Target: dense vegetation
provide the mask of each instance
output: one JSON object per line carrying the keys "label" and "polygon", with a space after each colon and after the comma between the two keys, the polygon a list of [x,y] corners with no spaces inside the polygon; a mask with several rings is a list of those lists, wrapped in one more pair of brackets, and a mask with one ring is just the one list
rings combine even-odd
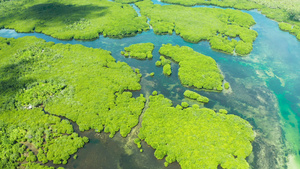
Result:
{"label": "dense vegetation", "polygon": [[[125,138],[137,124],[146,100],[142,95],[134,99],[130,90],[141,90],[139,82],[141,77],[139,69],[134,70],[124,62],[116,62],[109,51],[89,48],[79,45],[68,45],[49,43],[33,37],[16,38],[0,38],[0,168],[14,168],[18,166],[25,168],[54,168],[41,165],[51,161],[55,164],[66,164],[71,155],[75,153],[88,142],[88,138],[79,136],[73,130],[70,120],[77,123],[81,131],[93,129],[97,132],[105,131],[112,137],[118,132]],[[258,34],[249,28],[255,23],[251,16],[234,10],[211,9],[192,9],[178,6],[162,7],[154,5],[148,1],[138,3],[145,17],[138,17],[135,11],[127,4],[120,4],[136,2],[138,0],[116,0],[117,3],[105,0],[71,1],[62,0],[58,2],[42,0],[18,0],[6,2],[2,0],[0,6],[0,27],[13,28],[20,32],[41,32],[60,39],[90,39],[97,38],[100,32],[105,36],[121,38],[125,36],[130,36],[148,29],[145,16],[149,17],[155,32],[159,34],[167,33],[171,34],[174,30],[186,40],[193,42],[197,42],[201,40],[209,40],[212,48],[229,53],[235,52],[244,56],[252,51],[252,44]],[[252,151],[251,141],[255,138],[251,127],[245,120],[233,115],[226,115],[227,111],[221,108],[217,114],[211,109],[201,109],[196,105],[190,107],[186,101],[174,108],[171,101],[154,92],[150,98],[150,104],[144,115],[141,129],[135,143],[141,148],[140,139],[144,140],[155,149],[155,156],[159,159],[166,157],[165,166],[177,160],[182,168],[215,168],[219,165],[224,168],[249,168],[245,159]],[[169,44],[162,46],[159,52],[163,55],[155,64],[163,67],[163,74],[172,75],[170,58],[180,65],[178,74],[182,84],[210,90],[222,90],[223,77],[214,59],[196,52],[188,47],[173,46]],[[123,55],[139,59],[152,59],[153,43],[134,44],[124,49]],[[183,94],[189,98],[202,102],[207,103],[210,99],[188,90]],[[203,16],[200,21],[190,16]],[[241,41],[228,39],[240,36]],[[69,120],[63,120],[58,116],[64,116]],[[154,76],[153,71],[149,76]],[[77,159],[77,154],[72,158]]]}
{"label": "dense vegetation", "polygon": [[222,83],[224,78],[219,69],[215,60],[210,57],[201,54],[194,51],[192,48],[184,46],[182,47],[177,46],[173,46],[170,44],[166,44],[161,47],[159,51],[161,54],[172,59],[179,64],[180,68],[178,74],[180,80],[183,85],[192,86],[200,89],[217,90],[223,90]]}
{"label": "dense vegetation", "polygon": [[160,62],[158,62],[157,63],[158,65],[156,66],[159,66],[159,63],[161,63],[161,66],[170,65],[171,63],[171,61],[170,60],[165,58],[164,56],[160,56]]}
{"label": "dense vegetation", "polygon": [[208,0],[210,1],[204,0],[191,0],[187,1],[183,0],[162,0],[162,2],[177,4],[188,6],[201,5],[214,5],[224,7],[231,7],[239,9],[253,9],[261,7],[261,6],[248,0],[221,0],[223,1],[215,0]]}
{"label": "dense vegetation", "polygon": [[227,81],[224,85],[224,87],[225,89],[229,89],[230,86],[228,82]]}
{"label": "dense vegetation", "polygon": [[171,67],[171,65],[169,64],[167,64],[163,66],[163,73],[168,76],[170,76],[172,72]]}
{"label": "dense vegetation", "polygon": [[125,4],[134,3],[142,0],[114,0],[114,2],[123,3]]}
{"label": "dense vegetation", "polygon": [[1,112],[0,117],[0,168],[14,168],[19,165],[20,162],[33,162],[38,161],[42,163],[46,163],[51,160],[55,164],[66,164],[71,154],[77,153],[77,149],[83,147],[84,144],[88,142],[88,137],[78,137],[78,134],[73,132],[73,128],[69,121],[61,119],[51,115],[47,115],[39,108],[31,110],[22,110],[16,111],[16,110]]}
{"label": "dense vegetation", "polygon": [[[277,11],[277,13],[284,13],[289,16],[288,17],[287,19],[291,21],[300,21],[300,10],[299,5],[300,7],[300,1],[298,0],[249,0],[251,1],[261,5],[268,8],[269,9],[276,9],[272,11]],[[264,8],[265,10],[267,9],[265,8]],[[281,12],[278,11],[280,10]]]}
{"label": "dense vegetation", "polygon": [[191,99],[196,100],[203,103],[208,103],[209,101],[209,99],[207,97],[203,96],[202,96],[199,94],[195,92],[188,90],[187,89],[184,93],[184,96]]}
{"label": "dense vegetation", "polygon": [[139,17],[134,9],[128,4],[123,4],[112,2],[105,0],[89,0],[85,1],[75,0],[70,1],[66,0],[55,1],[41,0],[14,0],[0,3],[0,27],[11,28],[19,32],[40,32],[59,39],[91,39],[98,38],[100,33],[101,33],[105,36],[120,38],[134,35],[139,32],[149,29],[149,25],[146,23],[147,19],[146,17]]}
{"label": "dense vegetation", "polygon": [[[79,138],[68,121],[51,115],[47,115],[38,107],[44,107],[48,113],[64,116],[78,124],[81,131],[94,129],[98,132],[102,131],[109,132],[112,138],[118,130],[124,138],[131,130],[131,128],[138,124],[138,119],[144,106],[146,99],[142,96],[136,98],[132,98],[132,93],[125,90],[138,90],[142,88],[139,83],[141,74],[135,72],[126,63],[118,62],[111,56],[109,51],[89,48],[79,45],[68,45],[49,43],[34,37],[26,37],[18,39],[8,38],[0,38],[0,55],[1,59],[0,66],[0,126],[1,145],[0,152],[5,154],[0,155],[1,161],[0,165],[5,166],[15,166],[21,161],[33,162],[37,160],[43,163],[52,160],[55,164],[66,163],[66,160],[88,141],[87,138]],[[36,152],[32,153],[30,149],[25,153],[27,141],[35,147]]]}
{"label": "dense vegetation", "polygon": [[[211,47],[214,49],[233,54],[234,50],[239,55],[249,54],[252,50],[252,45],[257,36],[257,32],[249,28],[256,23],[255,22],[251,15],[237,10],[228,9],[206,8],[191,8],[175,5],[167,5],[165,6],[155,5],[149,0],[143,0],[145,1],[135,3],[141,10],[142,15],[149,17],[151,19],[150,23],[152,26],[155,33],[158,34],[172,33],[174,31],[178,34],[185,40],[191,42],[196,43],[202,40],[206,40],[210,41]],[[233,38],[240,37],[241,41],[229,40],[228,37]]]}
{"label": "dense vegetation", "polygon": [[[254,140],[255,135],[250,124],[246,121],[234,115],[227,115],[223,112],[217,113],[210,109],[204,108],[200,109],[198,105],[182,109],[182,106],[172,107],[172,103],[171,100],[164,98],[163,95],[150,96],[149,108],[146,111],[143,117],[142,125],[138,137],[146,142],[155,149],[155,157],[162,160],[165,156],[165,165],[177,161],[183,169],[192,168],[217,168],[219,165],[223,168],[233,168],[242,169],[249,168],[249,164],[246,162],[245,158],[250,155],[252,148],[251,142]],[[136,140],[137,145],[140,140]]]}
{"label": "dense vegetation", "polygon": [[171,65],[171,61],[170,60],[165,58],[164,56],[160,56],[160,61],[158,61],[154,64],[158,67],[161,66],[163,66],[163,74],[167,75],[165,76],[170,76],[172,73]]}
{"label": "dense vegetation", "polygon": [[[25,169],[56,169],[54,167],[45,166],[38,163],[29,162],[29,163],[22,164],[22,167],[25,167]],[[63,169],[63,167],[58,167],[57,169]]]}
{"label": "dense vegetation", "polygon": [[150,43],[141,43],[137,44],[134,44],[128,47],[125,47],[124,50],[126,51],[122,51],[121,54],[127,57],[130,56],[131,58],[144,59],[149,58],[147,59],[152,59],[153,57],[152,52],[154,49],[154,44]]}
{"label": "dense vegetation", "polygon": [[300,23],[299,26],[290,24],[288,23],[281,22],[280,24],[279,22],[279,27],[281,30],[289,32],[297,37],[297,39],[299,39],[300,41]]}
{"label": "dense vegetation", "polygon": [[[258,9],[262,11],[262,14],[265,14],[266,16],[279,22],[286,22],[292,25],[293,26],[300,27],[300,1],[298,0],[221,0],[223,1],[215,0],[188,0],[190,1],[182,0],[161,0],[164,2],[168,3],[179,4],[187,6],[198,5],[214,5],[224,7],[232,7],[238,9],[244,9],[248,10],[253,9]],[[293,30],[295,31],[289,31],[290,33],[294,35],[300,40],[300,31],[295,32],[297,31]]]}

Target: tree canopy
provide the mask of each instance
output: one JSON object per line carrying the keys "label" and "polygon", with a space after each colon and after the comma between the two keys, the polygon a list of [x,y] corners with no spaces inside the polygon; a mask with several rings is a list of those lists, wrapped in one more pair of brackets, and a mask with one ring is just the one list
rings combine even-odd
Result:
{"label": "tree canopy", "polygon": [[[97,132],[106,131],[112,138],[118,130],[122,136],[126,137],[133,127],[138,124],[138,120],[144,106],[146,100],[142,95],[134,99],[130,90],[138,90],[142,88],[139,83],[141,75],[138,71],[134,72],[130,66],[122,62],[116,62],[109,52],[101,49],[94,49],[85,47],[81,45],[65,45],[61,44],[47,43],[43,40],[33,37],[18,38],[20,39],[6,38],[0,38],[0,119],[0,131],[0,137],[5,141],[0,141],[0,154],[1,166],[7,167],[16,166],[22,161],[33,162],[38,161],[44,164],[51,160],[55,164],[66,164],[71,154],[76,153],[78,148],[81,148],[89,139],[78,137],[78,134],[73,132],[72,126],[68,120],[62,120],[55,116],[46,114],[42,111],[42,107],[51,114],[63,116],[77,123],[81,131],[93,129]],[[28,149],[28,155],[25,159],[26,144],[32,144],[37,150],[32,150]]]}
{"label": "tree canopy", "polygon": [[[178,75],[180,80],[183,85],[192,86],[200,89],[217,90],[223,90],[222,82],[224,78],[219,69],[215,60],[208,56],[206,56],[194,51],[192,48],[185,46],[179,47],[181,46],[173,46],[170,44],[166,44],[161,47],[159,51],[162,55],[170,58],[179,64],[179,70]],[[162,58],[162,64],[164,61]]]}
{"label": "tree canopy", "polygon": [[[219,50],[228,53],[233,54],[238,45],[242,44],[246,47],[245,50],[241,49],[235,51],[239,55],[249,54],[252,50],[252,45],[257,36],[257,32],[249,28],[255,24],[255,22],[251,15],[237,10],[229,9],[207,8],[192,8],[175,5],[164,5],[166,6],[155,5],[149,0],[144,0],[135,4],[141,9],[141,14],[150,18],[150,23],[153,27],[154,33],[159,34],[171,33],[174,31],[184,39],[189,42],[196,43],[202,40],[207,40],[210,42],[212,49]],[[229,40],[228,37],[233,38],[240,37],[241,41]]]}
{"label": "tree canopy", "polygon": [[[244,10],[256,9],[261,10],[264,15],[279,22],[283,22],[288,23],[294,26],[300,27],[300,1],[298,0],[221,0],[223,1],[217,0],[188,0],[190,1],[182,0],[162,0],[162,2],[170,3],[174,4],[178,4],[186,6],[201,5],[214,5],[224,7],[232,7],[238,9],[246,9]],[[300,40],[300,31],[294,32],[296,31],[284,30],[289,32],[294,35]]]}
{"label": "tree canopy", "polygon": [[127,36],[132,36],[149,28],[146,17],[139,17],[134,9],[128,4],[123,4],[112,2],[105,0],[90,0],[84,1],[74,0],[70,1],[66,0],[57,1],[39,0],[20,0],[16,1],[11,1],[0,3],[0,14],[1,12],[0,21],[0,27],[14,29],[18,32],[34,32],[32,31],[43,33],[59,39],[94,39],[99,37],[99,33],[105,36],[116,38],[121,38]]}
{"label": "tree canopy", "polygon": [[154,49],[154,44],[150,43],[137,43],[139,44],[134,44],[124,48],[125,51],[122,51],[121,54],[125,56],[130,56],[131,58],[144,59],[152,59],[153,55],[152,56],[152,52]]}
{"label": "tree canopy", "polygon": [[[205,108],[200,108],[197,105],[182,109],[181,105],[173,108],[171,100],[167,99],[162,95],[158,95],[150,97],[149,107],[143,116],[142,126],[138,136],[148,144],[155,149],[155,157],[162,160],[165,156],[165,167],[170,163],[177,161],[180,165],[182,169],[193,168],[217,168],[219,165],[223,168],[235,168],[242,169],[249,168],[249,163],[244,159],[251,154],[252,148],[251,142],[255,139],[255,134],[252,130],[252,126],[248,122],[237,116],[233,115],[226,115],[222,109],[219,113],[215,113],[213,110]],[[137,145],[140,140],[136,140]]]}
{"label": "tree canopy", "polygon": [[208,103],[209,101],[209,99],[208,98],[197,93],[189,90],[187,90],[184,92],[184,96],[191,99],[196,100],[203,103]]}

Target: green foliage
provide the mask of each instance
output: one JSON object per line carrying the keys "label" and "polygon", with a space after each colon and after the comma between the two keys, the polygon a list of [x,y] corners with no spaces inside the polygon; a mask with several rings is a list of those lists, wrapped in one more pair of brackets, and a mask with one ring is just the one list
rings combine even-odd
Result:
{"label": "green foliage", "polygon": [[127,4],[132,3],[134,3],[142,0],[114,0],[115,2]]}
{"label": "green foliage", "polygon": [[294,25],[287,23],[281,22],[280,24],[279,22],[279,27],[281,30],[289,32],[297,37],[298,40],[300,40],[300,26]]}
{"label": "green foliage", "polygon": [[227,36],[223,37],[220,35],[217,36],[213,37],[210,40],[210,44],[212,48],[218,50],[228,53],[233,54],[234,49],[238,42],[234,39],[229,41]]}
{"label": "green foliage", "polygon": [[163,67],[163,73],[168,76],[170,76],[172,72],[171,69],[171,65],[169,64],[165,64]]}
{"label": "green foliage", "polygon": [[180,105],[178,105],[177,104],[176,109],[182,110],[184,108]]}
{"label": "green foliage", "polygon": [[76,160],[78,156],[76,153],[73,157],[73,159],[75,159]]}
{"label": "green foliage", "polygon": [[158,67],[162,65],[161,61],[156,61],[155,65]]}
{"label": "green foliage", "polygon": [[[255,24],[255,22],[251,15],[237,10],[212,8],[192,8],[175,5],[167,5],[165,6],[155,5],[149,0],[144,0],[135,4],[141,9],[141,14],[150,18],[150,23],[153,27],[154,33],[159,34],[168,33],[172,33],[173,30],[185,40],[189,42],[196,43],[202,40],[209,40],[212,48],[218,50],[228,53],[232,53],[237,44],[237,40],[228,40],[227,37],[234,38],[239,36],[243,42],[252,44],[258,33],[250,29],[251,26]],[[179,1],[183,3],[193,3],[193,1]],[[252,51],[246,50],[248,54]],[[204,1],[208,3],[212,1]]]}
{"label": "green foliage", "polygon": [[293,27],[292,25],[287,23],[282,22],[280,23],[279,24],[279,28],[284,31],[291,31]]}
{"label": "green foliage", "polygon": [[183,85],[192,86],[196,87],[200,89],[202,88],[210,90],[222,90],[222,82],[224,78],[221,73],[214,59],[196,52],[191,48],[185,46],[181,47],[177,46],[173,46],[170,44],[166,44],[161,47],[159,51],[162,55],[166,56],[172,59],[179,64],[180,68],[178,74],[180,80]]}
{"label": "green foliage", "polygon": [[66,85],[62,84],[58,84],[54,81],[47,81],[43,82],[35,82],[31,84],[27,84],[26,88],[20,90],[17,94],[15,99],[16,101],[16,103],[15,103],[17,107],[26,108],[30,108],[39,106],[46,102],[49,98],[54,96],[55,94],[60,92],[62,89],[66,87]]}
{"label": "green foliage", "polygon": [[141,148],[141,140],[138,138],[137,137],[134,141],[134,143],[138,146],[136,147]]}
{"label": "green foliage", "polygon": [[35,155],[34,155],[32,151],[31,150],[28,154],[27,159],[26,157],[26,161],[31,162],[35,162],[37,160]]}
{"label": "green foliage", "polygon": [[171,61],[170,60],[165,58],[164,56],[160,56],[160,61],[162,66],[164,66],[168,64],[171,64]]}
{"label": "green foliage", "polygon": [[155,73],[153,71],[152,73],[151,71],[150,76],[153,77]]}
{"label": "green foliage", "polygon": [[182,102],[181,105],[183,108],[186,108],[190,105],[186,102]]}
{"label": "green foliage", "polygon": [[[14,104],[19,99],[15,97],[18,89],[23,89],[23,86],[36,86],[34,82],[28,82],[16,81],[26,79],[38,79],[38,81],[43,81],[43,79],[56,79],[55,84],[59,87],[54,87],[49,83],[48,88],[53,87],[55,91],[61,91],[52,97],[47,95],[46,99],[51,98],[45,106],[45,110],[54,114],[65,116],[77,123],[82,131],[91,129],[92,128],[99,132],[103,130],[104,126],[106,127],[106,132],[110,132],[113,136],[116,132],[120,130],[122,136],[126,136],[130,131],[138,122],[138,118],[144,106],[145,98],[142,96],[135,99],[130,92],[124,92],[124,90],[138,90],[142,88],[139,83],[141,74],[133,72],[132,68],[125,63],[121,62],[116,63],[114,58],[110,54],[110,52],[99,49],[92,49],[84,47],[80,45],[66,45],[41,42],[37,43],[38,39],[30,37],[16,39],[9,39],[10,45],[0,51],[1,56],[5,56],[11,58],[1,63],[8,68],[0,69],[1,87],[1,95],[0,103],[3,105],[0,108],[9,107],[7,101],[11,99]],[[32,56],[32,50],[44,51],[48,51],[47,55],[43,56],[36,54]],[[31,103],[35,100],[30,100],[31,97],[27,97],[26,103]],[[21,53],[18,51],[22,51],[22,57],[17,53]],[[26,58],[30,58],[28,64]],[[63,88],[60,86],[68,86]]]}
{"label": "green foliage", "polygon": [[[250,0],[256,3],[264,6],[264,8],[262,11],[264,11],[264,9],[273,10],[275,12],[271,15],[275,16],[279,16],[283,14],[280,13],[284,13],[284,16],[285,14],[287,18],[284,18],[291,21],[300,21],[300,10],[299,5],[300,7],[300,1],[296,0],[282,0],[278,1],[270,0]],[[280,21],[277,17],[275,17],[276,21]],[[268,14],[267,17],[269,17]]]}
{"label": "green foliage", "polygon": [[152,94],[154,96],[155,96],[159,93],[157,91],[153,91]]}
{"label": "green foliage", "polygon": [[188,6],[199,5],[214,5],[224,7],[232,7],[238,9],[244,9],[248,10],[253,9],[259,9],[263,11],[266,10],[273,11],[271,15],[270,16],[276,17],[280,16],[282,12],[286,15],[290,16],[290,19],[294,21],[299,21],[300,12],[299,5],[300,7],[300,2],[297,0],[282,0],[278,1],[270,0],[221,0],[223,1],[215,0],[191,0],[187,1],[183,0],[162,0],[162,2],[177,4]]}
{"label": "green foliage", "polygon": [[183,5],[186,6],[203,5],[214,5],[224,7],[231,7],[239,9],[249,9],[247,10],[258,8],[261,6],[257,4],[247,0],[221,0],[223,1],[215,0],[191,0],[187,1],[183,0],[162,0],[162,2],[177,4]]}
{"label": "green foliage", "polygon": [[229,89],[230,86],[228,82],[227,81],[224,85],[224,87],[225,89]]}
{"label": "green foliage", "polygon": [[241,168],[239,169],[249,168],[249,165],[245,159],[251,153],[252,149],[251,143],[255,137],[252,127],[248,122],[237,116],[233,115],[227,115],[219,113],[215,113],[213,110],[205,108],[200,108],[195,106],[184,109],[179,109],[172,107],[172,102],[164,97],[163,95],[159,95],[155,96],[150,96],[149,108],[146,111],[143,117],[142,126],[138,136],[148,144],[155,149],[155,157],[159,159],[166,157],[165,167],[170,163],[177,161],[183,169],[192,168],[217,168],[219,165],[223,168]]}
{"label": "green foliage", "polygon": [[261,9],[261,13],[265,15],[269,18],[273,19],[279,22],[285,21],[288,20],[288,13],[285,12],[279,9],[273,8],[265,8],[267,7]]}
{"label": "green foliage", "polygon": [[227,110],[223,109],[221,109],[220,108],[219,113],[227,115],[226,114],[228,113]]}
{"label": "green foliage", "polygon": [[48,160],[43,150],[43,149],[40,148],[38,151],[37,157],[38,159],[38,161],[42,162],[44,164],[48,162]]}
{"label": "green foliage", "polygon": [[[53,167],[44,166],[38,163],[34,163],[30,162],[28,163],[27,163],[20,165],[26,169],[56,169]],[[62,169],[64,168],[60,167],[57,169],[62,168]]]}
{"label": "green foliage", "polygon": [[188,90],[187,89],[184,93],[184,96],[191,99],[196,100],[200,102],[207,103],[209,102],[209,99],[207,98],[208,97],[202,96],[199,94],[195,92]]}
{"label": "green foliage", "polygon": [[170,34],[172,34],[174,29],[174,23],[170,22],[162,22],[152,21],[151,19],[150,23],[154,29],[154,33],[157,34],[161,34],[161,35],[169,33]]}
{"label": "green foliage", "polygon": [[245,55],[249,54],[252,50],[253,49],[252,44],[248,42],[248,44],[246,41],[246,43],[242,41],[239,41],[236,46],[236,48],[235,52],[240,55]]}
{"label": "green foliage", "polygon": [[127,56],[124,54],[126,54],[132,58],[143,59],[147,59],[145,58],[152,59],[153,57],[152,52],[154,49],[154,45],[151,43],[140,43],[138,44],[134,44],[128,47],[126,47],[124,48],[125,52],[123,51],[122,50],[121,54]]}
{"label": "green foliage", "polygon": [[163,66],[163,72],[165,75],[170,76],[172,72],[171,67],[171,62],[170,60],[165,58],[164,56],[160,56],[160,61],[158,61],[156,62],[156,66]]}
{"label": "green foliage", "polygon": [[[118,130],[122,136],[126,137],[133,127],[138,124],[138,120],[144,106],[146,99],[142,96],[133,99],[132,93],[127,90],[140,90],[141,86],[139,83],[141,75],[138,69],[135,73],[130,66],[122,62],[116,62],[109,52],[101,49],[93,49],[85,47],[81,45],[68,45],[49,43],[34,37],[25,37],[16,39],[0,38],[0,54],[1,58],[0,67],[0,159],[0,168],[15,168],[19,162],[28,161],[38,161],[44,164],[51,160],[55,164],[66,164],[71,155],[88,142],[88,138],[84,137],[80,137],[74,132],[69,120],[62,120],[58,117],[45,114],[39,106],[43,106],[47,112],[61,116],[65,116],[78,124],[81,131],[93,129],[97,132],[101,131],[105,128],[105,132],[109,132],[111,138]],[[30,150],[27,156],[25,151],[27,144],[39,151],[35,157]],[[33,163],[27,165],[36,165]]]}
{"label": "green foliage", "polygon": [[[14,166],[18,165],[18,162],[22,162],[25,160],[28,162],[34,162],[37,160],[42,163],[46,163],[49,161],[54,161],[67,160],[69,156],[62,157],[62,154],[74,154],[79,147],[78,144],[80,143],[81,147],[89,140],[85,137],[80,137],[75,133],[73,133],[72,125],[63,121],[59,118],[55,116],[45,114],[41,109],[37,108],[35,109],[29,110],[7,111],[0,114],[0,159],[3,163],[0,163],[0,168],[9,168],[9,166]],[[55,158],[49,158],[49,154],[55,150]],[[31,145],[32,149],[27,149],[27,152],[25,151],[26,147],[25,145]],[[70,127],[72,135],[62,131],[69,130]],[[33,152],[37,148],[39,149],[36,157]],[[60,141],[59,145],[53,143],[58,141]],[[59,126],[60,130],[56,130]],[[27,168],[31,168],[30,166],[26,166]]]}
{"label": "green foliage", "polygon": [[83,1],[75,0],[71,1],[63,0],[59,1],[37,0],[17,0],[19,1],[7,2],[1,2],[0,7],[1,19],[0,27],[14,29],[19,32],[40,32],[59,39],[93,39],[98,38],[100,33],[101,33],[105,36],[116,38],[121,38],[127,36],[132,36],[142,31],[148,30],[149,28],[146,17],[139,17],[134,9],[128,4],[123,4],[112,2],[105,0],[93,0]]}
{"label": "green foliage", "polygon": [[207,97],[201,96],[197,98],[198,103],[199,102],[208,103],[209,101],[209,99]]}
{"label": "green foliage", "polygon": [[77,133],[73,133],[73,134],[68,136],[66,135],[50,141],[45,147],[45,149],[47,153],[47,159],[53,161],[54,164],[61,164],[63,161],[63,164],[66,164],[67,160],[69,159],[71,154],[73,154],[77,152],[77,149],[82,148],[86,142],[84,142],[89,140],[85,139],[79,138]]}
{"label": "green foliage", "polygon": [[136,68],[135,71],[137,74],[140,74],[140,69]]}
{"label": "green foliage", "polygon": [[[298,0],[221,0],[223,1],[215,0],[188,0],[190,1],[182,0],[162,0],[163,2],[183,5],[187,6],[198,5],[214,5],[224,7],[232,7],[238,9],[244,9],[248,10],[253,9],[257,9],[261,10],[263,14],[270,18],[275,20],[278,22],[285,22],[289,23],[294,26],[300,26],[300,1]],[[296,34],[286,29],[290,29],[290,27],[284,27],[288,25],[281,25],[281,29],[285,31],[288,31],[299,38],[298,39],[300,40],[300,33]]]}
{"label": "green foliage", "polygon": [[[289,1],[287,2],[285,2],[279,6],[278,6],[275,8],[274,9],[271,4],[271,7],[272,8],[262,8],[262,14],[265,14],[266,16],[279,22],[279,28],[284,31],[286,31],[296,36],[299,41],[300,39],[300,8],[297,9],[297,13],[296,10],[293,10],[290,8],[287,10],[284,9],[285,4],[291,4]],[[268,4],[270,4],[274,3],[272,2]],[[300,5],[300,4],[298,1],[297,3]]]}

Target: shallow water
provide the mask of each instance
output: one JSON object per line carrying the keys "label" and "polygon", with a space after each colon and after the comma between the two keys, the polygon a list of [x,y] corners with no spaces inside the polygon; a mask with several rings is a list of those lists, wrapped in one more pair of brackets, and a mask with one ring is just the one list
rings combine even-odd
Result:
{"label": "shallow water", "polygon": [[[254,44],[253,52],[248,56],[242,57],[229,55],[212,50],[206,41],[195,44],[186,42],[177,35],[155,35],[152,30],[139,34],[134,37],[130,37],[121,39],[113,39],[101,37],[94,41],[61,41],[45,35],[37,33],[17,33],[12,30],[0,30],[0,37],[13,37],[34,36],[58,43],[81,44],[88,47],[99,48],[111,51],[114,58],[118,61],[124,61],[134,68],[140,68],[143,75],[141,82],[142,86],[142,90],[134,93],[135,97],[141,93],[148,94],[155,90],[169,98],[173,101],[174,105],[178,104],[182,101],[186,101],[190,103],[194,102],[184,99],[183,93],[187,88],[181,85],[177,75],[178,71],[178,64],[172,63],[172,74],[169,78],[162,74],[162,67],[155,67],[155,63],[159,58],[158,50],[162,44],[170,43],[174,45],[187,46],[191,47],[196,51],[209,56],[215,59],[223,73],[226,81],[230,83],[232,89],[221,92],[206,92],[202,90],[196,91],[199,93],[210,98],[210,102],[204,106],[217,109],[224,108],[230,111],[229,113],[238,115],[247,120],[253,125],[257,136],[253,144],[253,152],[247,159],[252,168],[287,168],[288,164],[290,169],[296,166],[291,163],[286,163],[291,154],[296,156],[299,163],[300,143],[299,125],[300,115],[300,70],[299,66],[300,62],[300,42],[293,36],[286,32],[280,31],[276,22],[269,19],[262,15],[257,11],[252,11],[243,11],[252,15],[257,24],[252,27],[259,35]],[[104,133],[98,134],[91,131],[80,134],[90,137],[91,142],[78,151],[78,160],[70,159],[67,168],[156,168],[163,168],[163,160],[156,160],[153,155],[153,150],[145,144],[143,144],[144,153],[139,153],[137,148],[128,141],[131,137],[125,139],[117,135],[112,139],[108,138]],[[123,57],[120,53],[123,48],[135,43],[142,43],[144,42],[150,42],[154,44],[153,59],[142,61]],[[178,164],[174,163],[170,168],[179,168]],[[152,72],[156,73],[153,78],[148,75]],[[154,1],[156,4],[167,5],[158,1]]]}

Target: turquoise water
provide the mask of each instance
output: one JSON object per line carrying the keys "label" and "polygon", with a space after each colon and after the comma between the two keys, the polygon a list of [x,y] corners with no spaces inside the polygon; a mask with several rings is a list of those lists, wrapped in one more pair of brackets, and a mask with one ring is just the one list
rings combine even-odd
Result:
{"label": "turquoise water", "polygon": [[[141,93],[148,94],[155,90],[173,100],[174,105],[178,104],[182,101],[193,103],[192,101],[184,99],[183,93],[187,88],[181,85],[177,75],[178,71],[178,64],[172,63],[172,74],[169,78],[162,74],[162,68],[155,67],[155,63],[159,58],[158,50],[162,44],[170,43],[174,45],[187,46],[191,47],[196,51],[209,56],[215,59],[223,73],[226,81],[230,82],[231,88],[229,91],[217,92],[208,92],[201,90],[192,89],[205,96],[209,97],[211,101],[204,106],[217,109],[224,108],[230,111],[229,113],[238,115],[247,120],[253,125],[257,136],[253,144],[253,152],[247,159],[253,169],[259,168],[263,169],[270,168],[292,168],[296,166],[288,162],[290,155],[298,156],[298,163],[300,154],[300,134],[299,130],[300,110],[300,67],[300,42],[293,36],[288,33],[280,31],[276,22],[269,19],[262,15],[257,11],[243,11],[252,15],[257,24],[252,27],[259,35],[254,44],[254,49],[250,55],[244,57],[234,56],[214,51],[210,47],[208,42],[204,41],[197,44],[193,44],[186,42],[176,35],[155,35],[152,30],[139,34],[134,37],[130,37],[122,39],[113,39],[101,37],[94,41],[61,41],[39,33],[17,33],[12,30],[0,30],[0,37],[13,37],[34,36],[58,43],[81,44],[88,47],[99,48],[111,51],[114,58],[119,61],[123,61],[127,63],[132,67],[141,69],[143,76],[141,82],[142,86],[142,90],[134,93],[135,97]],[[91,143],[87,144],[84,148],[79,150],[77,160],[70,159],[67,167],[74,168],[163,168],[163,160],[156,160],[153,155],[154,151],[145,144],[143,145],[145,152],[139,153],[137,148],[130,144],[130,137],[125,139],[117,136],[112,139],[107,138],[105,134],[96,134],[92,131],[80,134],[85,135],[91,138]],[[152,60],[147,60],[141,61],[123,57],[120,53],[123,48],[135,43],[142,43],[144,42],[150,42],[155,45],[154,56]],[[167,168],[179,168],[178,164],[175,163]],[[148,75],[152,72],[156,72],[154,78]],[[156,1],[155,3],[166,5],[166,4]]]}

